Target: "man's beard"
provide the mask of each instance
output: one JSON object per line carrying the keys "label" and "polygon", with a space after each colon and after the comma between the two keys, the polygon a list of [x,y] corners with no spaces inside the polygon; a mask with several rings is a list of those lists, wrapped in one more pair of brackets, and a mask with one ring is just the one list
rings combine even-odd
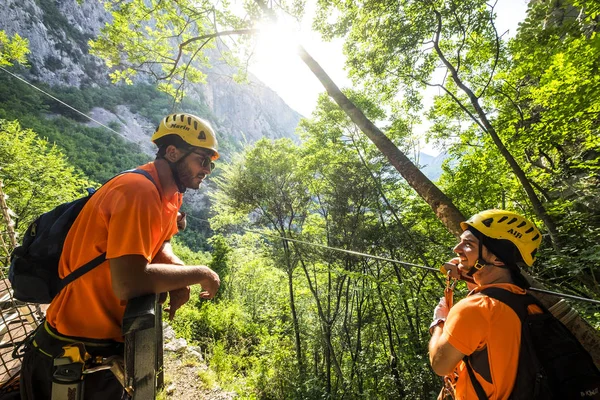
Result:
{"label": "man's beard", "polygon": [[189,167],[186,162],[182,162],[177,164],[177,171],[179,178],[181,182],[186,188],[193,189],[197,189],[201,185],[194,182],[194,181],[197,176],[193,175]]}

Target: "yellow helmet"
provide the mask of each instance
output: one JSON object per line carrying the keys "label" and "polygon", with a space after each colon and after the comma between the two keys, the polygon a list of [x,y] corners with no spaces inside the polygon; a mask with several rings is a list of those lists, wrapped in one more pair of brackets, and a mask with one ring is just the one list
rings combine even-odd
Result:
{"label": "yellow helmet", "polygon": [[492,209],[473,215],[467,222],[461,222],[461,229],[466,230],[470,226],[476,229],[484,235],[493,239],[504,239],[513,243],[519,251],[524,262],[530,267],[535,260],[535,255],[541,243],[542,237],[540,232],[533,223],[516,213],[502,210]]}
{"label": "yellow helmet", "polygon": [[175,135],[180,137],[183,141],[192,146],[212,150],[211,158],[213,161],[219,159],[218,146],[216,136],[209,122],[191,114],[183,113],[178,114],[171,114],[162,119],[151,138],[154,143],[159,139],[169,135]]}

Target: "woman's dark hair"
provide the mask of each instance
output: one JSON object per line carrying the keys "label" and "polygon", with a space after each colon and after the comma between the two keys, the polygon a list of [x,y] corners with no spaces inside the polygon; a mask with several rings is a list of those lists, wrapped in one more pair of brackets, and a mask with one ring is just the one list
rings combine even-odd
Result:
{"label": "woman's dark hair", "polygon": [[529,283],[521,273],[520,269],[525,263],[518,249],[511,241],[504,239],[495,239],[484,236],[482,242],[488,249],[492,253],[501,260],[510,271],[512,281],[518,286],[524,289],[531,287]]}

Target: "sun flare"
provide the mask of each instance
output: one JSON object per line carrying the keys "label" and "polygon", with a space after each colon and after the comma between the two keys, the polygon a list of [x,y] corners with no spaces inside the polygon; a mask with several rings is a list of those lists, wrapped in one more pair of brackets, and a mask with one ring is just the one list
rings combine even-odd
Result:
{"label": "sun flare", "polygon": [[257,38],[256,51],[257,55],[262,58],[279,58],[290,56],[295,56],[296,48],[300,43],[300,30],[296,23],[290,22],[280,21],[276,23],[262,23],[255,26],[260,32]]}

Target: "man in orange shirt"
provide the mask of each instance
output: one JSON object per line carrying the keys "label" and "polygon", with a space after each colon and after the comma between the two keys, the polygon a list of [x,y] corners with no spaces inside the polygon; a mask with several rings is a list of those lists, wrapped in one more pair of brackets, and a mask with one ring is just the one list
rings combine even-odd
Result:
{"label": "man in orange shirt", "polygon": [[[541,242],[541,234],[531,222],[516,213],[500,210],[488,210],[475,215],[461,225],[464,231],[454,251],[458,256],[450,261],[448,269],[454,278],[462,275],[471,276],[475,283],[469,287],[473,291],[449,310],[443,297],[434,312],[434,320],[430,327],[431,337],[429,345],[430,362],[433,369],[439,376],[446,376],[446,393],[457,399],[478,399],[464,359],[467,355],[475,377],[489,399],[507,400],[514,386],[518,364],[521,335],[521,323],[519,317],[508,305],[480,293],[484,288],[497,287],[519,294],[524,294],[529,285],[518,269],[523,264],[531,266],[535,259],[535,254]],[[542,312],[538,309],[531,311]]]}
{"label": "man in orange shirt", "polygon": [[[198,189],[203,180],[212,172],[214,161],[219,157],[216,137],[209,123],[193,115],[181,113],[167,116],[160,123],[151,140],[159,147],[155,161],[138,168],[150,176],[153,180],[136,173],[125,173],[109,181],[94,194],[86,204],[70,229],[64,244],[59,265],[59,276],[63,278],[86,263],[105,253],[106,261],[66,286],[53,300],[48,309],[45,324],[38,329],[33,341],[33,347],[24,357],[21,375],[21,395],[23,400],[45,400],[51,398],[53,359],[61,354],[63,345],[74,342],[83,342],[91,356],[123,355],[121,324],[127,300],[150,293],[169,293],[170,318],[190,297],[189,285],[200,284],[203,290],[199,296],[206,299],[214,298],[220,284],[219,276],[206,266],[187,266],[173,253],[169,240],[178,230],[178,215],[185,189]],[[122,386],[108,370],[88,375],[85,380],[85,399],[100,399],[105,400],[127,398]]]}

